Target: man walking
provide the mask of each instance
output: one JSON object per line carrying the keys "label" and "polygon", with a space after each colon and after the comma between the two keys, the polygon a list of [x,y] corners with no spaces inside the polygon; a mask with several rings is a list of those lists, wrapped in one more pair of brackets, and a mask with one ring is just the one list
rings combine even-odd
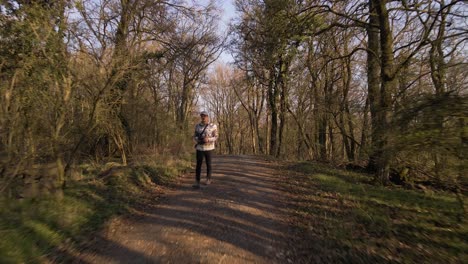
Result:
{"label": "man walking", "polygon": [[197,162],[196,167],[196,181],[193,187],[196,188],[200,188],[201,169],[203,161],[205,158],[207,172],[206,185],[209,185],[211,182],[212,168],[212,158],[215,147],[215,143],[218,137],[218,130],[216,124],[209,123],[209,117],[208,112],[202,111],[200,114],[201,120],[202,121],[195,126],[195,130],[194,139],[196,143],[195,147],[196,149],[196,158]]}

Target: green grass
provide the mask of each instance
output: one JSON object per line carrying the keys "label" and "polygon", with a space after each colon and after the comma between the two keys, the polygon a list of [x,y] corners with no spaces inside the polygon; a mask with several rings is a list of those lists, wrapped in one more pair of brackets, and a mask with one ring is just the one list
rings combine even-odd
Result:
{"label": "green grass", "polygon": [[[383,263],[387,262],[406,263],[468,263],[468,225],[459,221],[461,210],[454,194],[444,192],[430,191],[426,192],[390,187],[376,186],[369,184],[371,176],[343,170],[331,168],[326,165],[314,163],[301,163],[288,168],[301,173],[291,179],[289,189],[296,189],[296,214],[299,218],[299,228],[307,234],[305,240],[309,240],[315,245],[307,247],[309,252],[318,251],[325,255],[320,261],[329,262]],[[301,186],[297,187],[296,181],[301,182]]]}
{"label": "green grass", "polygon": [[96,174],[99,169],[90,169],[83,180],[67,185],[62,197],[44,197],[33,199],[14,200],[10,199],[0,199],[0,263],[43,263],[49,254],[55,254],[55,249],[66,241],[68,246],[75,246],[84,241],[90,233],[102,227],[104,223],[113,216],[125,213],[143,197],[144,191],[157,185],[169,184],[174,178],[189,167],[189,162],[178,161],[162,164],[152,161],[121,169],[112,176],[104,179],[97,179]]}

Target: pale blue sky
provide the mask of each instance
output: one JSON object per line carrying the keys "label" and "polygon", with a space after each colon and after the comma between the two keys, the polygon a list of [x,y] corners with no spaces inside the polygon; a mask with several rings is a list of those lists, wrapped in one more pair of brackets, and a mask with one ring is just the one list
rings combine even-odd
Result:
{"label": "pale blue sky", "polygon": [[[219,4],[224,10],[224,12],[222,16],[222,25],[220,25],[220,30],[222,31],[226,31],[227,25],[231,19],[235,16],[235,9],[233,3],[234,0],[219,0]],[[228,63],[233,61],[233,60],[232,56],[225,51],[219,58],[220,62]]]}
{"label": "pale blue sky", "polygon": [[230,19],[235,15],[235,9],[233,3],[234,0],[218,0],[220,1],[220,5],[224,10],[223,21],[227,22]]}
{"label": "pale blue sky", "polygon": [[[227,29],[227,26],[230,21],[235,15],[235,13],[234,0],[215,0],[216,6],[220,7],[223,11],[223,13],[221,16],[221,20],[222,20],[219,26],[220,35],[221,34],[225,34]],[[219,62],[224,63],[228,63],[233,61],[233,59],[231,55],[227,52],[223,52],[218,60]],[[195,4],[205,5],[210,1],[208,0],[194,0]]]}

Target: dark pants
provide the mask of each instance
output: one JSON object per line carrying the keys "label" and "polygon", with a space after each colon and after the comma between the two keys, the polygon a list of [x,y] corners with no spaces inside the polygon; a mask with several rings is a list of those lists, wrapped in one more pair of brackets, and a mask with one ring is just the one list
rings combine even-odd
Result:
{"label": "dark pants", "polygon": [[201,169],[203,161],[203,159],[204,157],[206,161],[207,173],[207,179],[211,179],[211,173],[212,165],[211,167],[212,156],[212,152],[214,151],[201,151],[197,150],[196,153],[196,158],[197,162],[196,169],[196,180],[199,181],[200,181],[201,175]]}

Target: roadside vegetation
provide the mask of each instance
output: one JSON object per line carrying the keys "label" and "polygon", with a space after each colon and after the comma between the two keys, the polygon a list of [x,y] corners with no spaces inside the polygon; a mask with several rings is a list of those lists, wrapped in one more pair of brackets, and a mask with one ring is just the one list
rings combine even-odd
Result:
{"label": "roadside vegetation", "polygon": [[163,160],[159,157],[146,157],[144,161],[122,167],[119,163],[112,162],[101,165],[95,164],[87,164],[82,166],[82,179],[68,184],[61,194],[43,196],[39,198],[11,199],[0,199],[0,228],[1,232],[0,247],[0,263],[37,263],[56,258],[66,258],[68,252],[78,249],[85,244],[92,234],[103,227],[107,221],[114,217],[122,214],[131,213],[132,208],[158,202],[154,198],[159,197],[163,186],[169,185],[174,181],[176,176],[186,171],[191,165],[189,160],[175,160],[169,159]]}
{"label": "roadside vegetation", "polygon": [[454,193],[429,189],[406,189],[399,186],[379,186],[371,185],[372,176],[347,170],[334,168],[324,164],[307,162],[290,165],[291,174],[288,176],[287,185],[293,196],[292,209],[298,233],[297,241],[296,258],[304,263],[465,263],[468,259],[468,227],[465,215]]}

